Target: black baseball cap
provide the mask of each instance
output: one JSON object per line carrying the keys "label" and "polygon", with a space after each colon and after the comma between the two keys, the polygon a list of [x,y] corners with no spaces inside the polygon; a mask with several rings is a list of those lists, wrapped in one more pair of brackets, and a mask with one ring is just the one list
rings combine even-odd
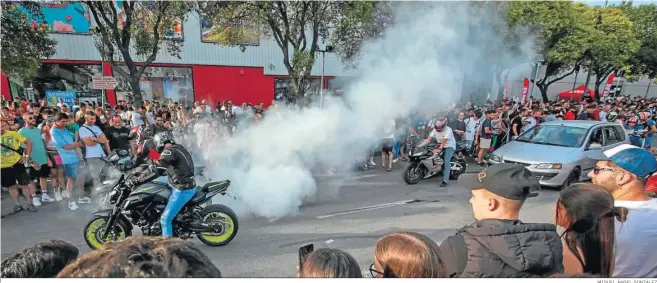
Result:
{"label": "black baseball cap", "polygon": [[461,175],[458,180],[458,183],[466,188],[473,190],[478,189],[485,189],[494,194],[507,199],[516,200],[524,200],[530,197],[536,197],[541,188],[540,184],[533,173],[523,166],[516,164],[501,163],[492,165],[478,173],[466,173]]}

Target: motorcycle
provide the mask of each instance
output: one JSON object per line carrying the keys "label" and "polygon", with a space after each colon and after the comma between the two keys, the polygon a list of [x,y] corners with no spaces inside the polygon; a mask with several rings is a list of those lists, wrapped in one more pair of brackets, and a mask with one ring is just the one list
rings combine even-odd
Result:
{"label": "motorcycle", "polygon": [[[413,147],[409,153],[410,163],[408,164],[403,172],[403,180],[409,185],[417,184],[420,180],[430,178],[437,175],[443,171],[443,167],[444,161],[442,157],[444,152],[442,151],[436,155],[432,150],[438,146],[436,145],[423,148]],[[458,179],[458,176],[465,172],[467,165],[465,158],[465,155],[467,151],[467,147],[457,147],[453,156],[450,162],[450,179]]]}
{"label": "motorcycle", "polygon": [[115,149],[108,155],[106,159],[101,159],[104,163],[100,171],[100,181],[104,182],[114,177],[118,176],[119,172],[125,172],[135,167],[129,152],[130,151],[119,149]]}
{"label": "motorcycle", "polygon": [[[110,185],[109,202],[114,207],[96,211],[85,226],[83,231],[85,241],[91,249],[99,249],[106,241],[120,241],[132,235],[133,226],[138,226],[144,235],[153,236],[161,235],[160,218],[166,206],[172,191],[168,184],[166,175],[148,183],[140,185],[132,190],[125,185],[125,181],[133,174],[138,174],[139,170],[132,170],[135,171],[127,176],[124,172],[115,182]],[[236,235],[239,227],[238,219],[233,210],[226,206],[218,204],[207,204],[216,194],[227,195],[227,189],[231,183],[228,179],[223,181],[209,182],[196,188],[196,194],[181,210],[175,217],[172,224],[174,236],[185,239],[190,238],[194,235],[202,242],[211,246],[222,246],[231,242]],[[161,175],[165,169],[159,168]]]}

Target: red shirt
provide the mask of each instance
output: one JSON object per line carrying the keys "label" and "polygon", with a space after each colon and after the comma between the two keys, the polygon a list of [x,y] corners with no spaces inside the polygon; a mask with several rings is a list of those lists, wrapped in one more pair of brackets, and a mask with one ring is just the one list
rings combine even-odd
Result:
{"label": "red shirt", "polygon": [[600,119],[599,115],[600,111],[599,109],[595,109],[592,113],[593,119],[599,121]]}
{"label": "red shirt", "polygon": [[575,120],[575,115],[571,111],[567,111],[565,115],[564,116],[564,120]]}

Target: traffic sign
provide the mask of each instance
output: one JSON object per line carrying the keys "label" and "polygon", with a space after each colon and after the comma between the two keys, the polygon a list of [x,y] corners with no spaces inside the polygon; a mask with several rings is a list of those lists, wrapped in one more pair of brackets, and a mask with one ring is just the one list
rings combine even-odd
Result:
{"label": "traffic sign", "polygon": [[118,83],[112,76],[94,76],[92,80],[92,88],[95,89],[104,89],[106,90],[111,89],[115,89]]}

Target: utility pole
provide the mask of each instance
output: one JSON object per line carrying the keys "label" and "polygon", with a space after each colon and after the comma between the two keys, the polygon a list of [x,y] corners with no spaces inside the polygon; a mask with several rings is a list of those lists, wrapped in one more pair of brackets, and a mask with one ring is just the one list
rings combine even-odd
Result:
{"label": "utility pole", "polygon": [[320,96],[319,107],[322,108],[323,104],[323,99],[324,79],[324,75],[325,57],[325,53],[327,52],[331,52],[334,50],[333,46],[329,45],[323,50],[317,50],[322,53],[322,62],[321,75],[320,92]]}

